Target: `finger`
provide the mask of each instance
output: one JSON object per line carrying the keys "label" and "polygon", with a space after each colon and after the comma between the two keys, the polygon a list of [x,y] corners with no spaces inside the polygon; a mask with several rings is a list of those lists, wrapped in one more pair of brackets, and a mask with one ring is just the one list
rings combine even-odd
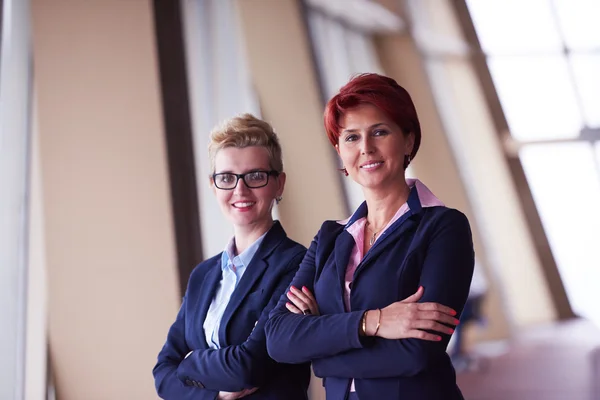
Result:
{"label": "finger", "polygon": [[412,295],[408,297],[401,301],[399,302],[404,303],[411,303],[416,302],[422,297],[424,290],[422,286],[419,286],[418,290]]}
{"label": "finger", "polygon": [[441,341],[441,336],[429,333],[422,330],[414,329],[407,332],[407,337],[410,337],[428,341]]}
{"label": "finger", "polygon": [[298,314],[303,314],[302,311],[292,304],[293,303],[286,302],[286,308],[293,313]]}
{"label": "finger", "polygon": [[432,320],[443,323],[451,325],[458,325],[459,320],[445,313],[437,311],[419,311],[417,315],[417,319],[422,320]]}
{"label": "finger", "polygon": [[311,311],[313,315],[317,315],[318,313],[318,305],[316,300],[313,295],[307,287],[303,286],[302,291],[309,299],[309,304]]}
{"label": "finger", "polygon": [[436,311],[441,312],[448,315],[455,316],[457,315],[456,311],[451,308],[444,305],[437,303],[430,302],[426,303],[421,303],[417,306],[419,310],[428,311]]}
{"label": "finger", "polygon": [[302,310],[309,308],[306,303],[293,293],[292,292],[288,292],[287,295],[288,299],[297,307]]}
{"label": "finger", "polygon": [[304,294],[312,301],[316,304],[316,300],[314,296],[309,289],[305,286],[303,286],[302,289],[302,293]]}
{"label": "finger", "polygon": [[455,330],[435,321],[431,320],[416,320],[411,324],[413,328],[429,330],[446,334],[451,335]]}
{"label": "finger", "polygon": [[312,314],[317,314],[318,312],[318,307],[315,300],[314,301],[314,296],[312,299],[309,297],[304,293],[292,286],[292,294],[296,296],[303,304],[299,305],[295,304],[300,307],[304,310],[310,310]]}
{"label": "finger", "polygon": [[304,292],[292,286],[291,289],[292,293],[295,295],[306,304],[308,305],[311,301],[311,298],[307,296]]}

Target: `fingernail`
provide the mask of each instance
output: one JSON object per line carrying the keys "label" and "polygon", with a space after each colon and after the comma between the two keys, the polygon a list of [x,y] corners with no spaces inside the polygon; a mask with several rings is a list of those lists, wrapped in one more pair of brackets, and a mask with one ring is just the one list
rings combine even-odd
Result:
{"label": "fingernail", "polygon": [[436,339],[436,341],[441,341],[442,338],[439,336],[437,336]]}
{"label": "fingernail", "polygon": [[309,289],[305,286],[303,286],[302,288],[303,290],[307,290]]}
{"label": "fingernail", "polygon": [[451,310],[451,315],[455,316],[456,314],[457,316],[457,312],[455,310]]}
{"label": "fingernail", "polygon": [[450,335],[451,334],[453,334],[455,330],[451,328],[449,330]]}
{"label": "fingernail", "polygon": [[461,322],[457,319],[454,319],[454,324],[457,325]]}

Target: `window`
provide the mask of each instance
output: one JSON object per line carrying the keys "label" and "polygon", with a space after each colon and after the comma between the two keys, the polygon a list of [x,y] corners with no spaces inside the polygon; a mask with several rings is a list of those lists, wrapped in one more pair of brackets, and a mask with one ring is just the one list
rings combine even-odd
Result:
{"label": "window", "polygon": [[508,0],[493,2],[486,0],[468,0],[467,4],[515,145],[572,307],[577,313],[600,324],[600,312],[595,305],[600,299],[594,283],[600,280],[600,253],[595,242],[600,235],[600,98],[600,32],[596,25],[600,17],[600,2],[593,0]]}

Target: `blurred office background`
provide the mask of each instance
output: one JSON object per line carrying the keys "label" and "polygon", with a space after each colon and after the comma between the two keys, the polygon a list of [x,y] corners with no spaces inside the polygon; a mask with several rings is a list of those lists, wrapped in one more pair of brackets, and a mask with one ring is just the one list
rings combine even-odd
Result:
{"label": "blurred office background", "polygon": [[[420,178],[448,205],[466,212],[473,228],[477,258],[486,286],[482,323],[467,327],[466,346],[479,362],[457,377],[467,399],[600,399],[600,391],[593,383],[600,378],[600,163],[600,4],[597,0],[180,0],[0,0],[0,326],[0,400],[95,400],[156,399],[151,370],[179,306],[188,275],[198,262],[220,251],[232,233],[220,213],[208,183],[207,133],[221,120],[241,112],[252,112],[273,124],[281,139],[288,178],[283,202],[274,210],[290,236],[307,246],[324,219],[344,219],[361,201],[361,191],[338,173],[338,159],[323,133],[322,113],[326,100],[356,72],[381,72],[394,78],[411,93],[422,122],[423,144],[408,174]],[[325,398],[317,379],[311,385],[311,399]]]}

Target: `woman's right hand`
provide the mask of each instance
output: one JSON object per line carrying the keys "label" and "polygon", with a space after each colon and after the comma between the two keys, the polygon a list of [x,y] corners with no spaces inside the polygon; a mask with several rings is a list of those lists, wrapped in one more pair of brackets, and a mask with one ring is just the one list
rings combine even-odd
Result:
{"label": "woman's right hand", "polygon": [[[455,318],[456,312],[449,307],[436,303],[416,303],[422,297],[424,289],[421,285],[416,293],[401,301],[393,303],[379,311],[375,310],[368,310],[366,318],[366,334],[370,336],[376,336],[388,339],[395,339],[414,338],[431,341],[441,341],[441,336],[427,332],[426,330],[438,332],[450,335],[455,330],[445,325],[455,326],[460,322]],[[378,330],[376,328],[379,317],[380,325]]]}
{"label": "woman's right hand", "polygon": [[253,388],[251,389],[244,389],[238,392],[226,392],[222,391],[218,393],[217,399],[220,400],[233,400],[240,399],[251,394],[255,392],[259,388]]}

